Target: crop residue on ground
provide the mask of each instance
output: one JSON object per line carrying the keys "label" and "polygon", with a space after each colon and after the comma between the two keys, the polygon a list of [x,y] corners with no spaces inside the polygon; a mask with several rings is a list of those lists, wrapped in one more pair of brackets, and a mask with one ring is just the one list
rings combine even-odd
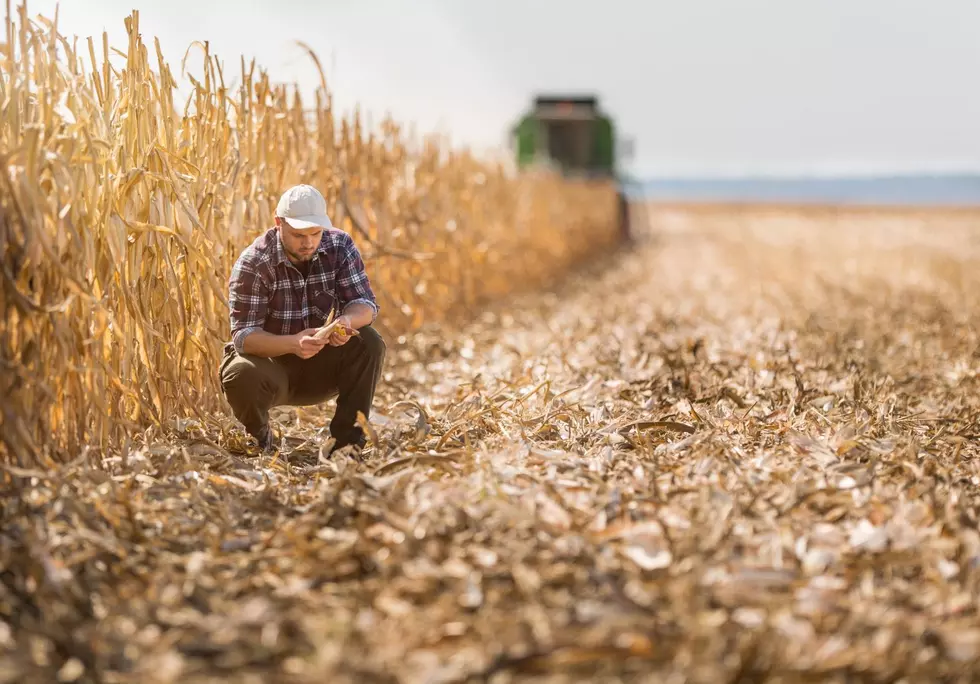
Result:
{"label": "crop residue on ground", "polygon": [[636,681],[639,672],[657,681],[843,681],[860,673],[877,678],[963,676],[977,669],[980,654],[977,429],[978,242],[974,214],[667,209],[650,211],[650,233],[629,253],[607,257],[548,294],[529,294],[460,329],[439,327],[389,344],[389,367],[371,423],[376,437],[365,463],[318,458],[327,415],[300,408],[276,414],[288,448],[274,460],[241,454],[242,436],[228,418],[182,423],[174,436],[141,435],[105,454],[86,453],[54,475],[7,468],[17,492],[2,501],[0,678],[160,682],[245,681]]}

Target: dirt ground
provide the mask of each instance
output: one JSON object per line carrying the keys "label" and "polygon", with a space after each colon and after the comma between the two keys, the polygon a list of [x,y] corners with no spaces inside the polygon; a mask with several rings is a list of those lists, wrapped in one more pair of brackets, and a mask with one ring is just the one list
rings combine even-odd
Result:
{"label": "dirt ground", "polygon": [[648,226],[633,247],[605,257],[552,289],[490,309],[474,324],[389,341],[387,374],[371,421],[376,434],[365,462],[318,457],[330,409],[277,411],[289,448],[274,460],[240,453],[241,435],[226,416],[206,425],[183,421],[176,435],[138,435],[95,470],[80,460],[54,475],[17,473],[18,492],[4,496],[0,555],[0,681],[181,682],[722,682],[969,681],[980,672],[978,390],[980,299],[980,212],[648,207],[636,213]]}

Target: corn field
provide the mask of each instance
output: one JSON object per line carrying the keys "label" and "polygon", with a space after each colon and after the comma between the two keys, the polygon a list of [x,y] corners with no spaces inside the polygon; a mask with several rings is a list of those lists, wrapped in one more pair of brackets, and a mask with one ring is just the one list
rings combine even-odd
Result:
{"label": "corn field", "polygon": [[[325,79],[311,104],[242,61],[231,78],[205,44],[188,52],[204,66],[187,102],[175,102],[177,72],[140,38],[138,13],[127,18],[128,46],[67,42],[53,21],[29,22],[22,8],[8,23],[0,55],[0,236],[3,295],[0,299],[0,683],[192,684],[264,681],[411,684],[620,682],[976,682],[980,676],[980,394],[980,210],[633,205],[637,240],[618,251],[614,188],[513,171],[428,138],[416,143],[391,119],[377,132],[335,115]],[[239,250],[268,226],[281,189],[304,180],[324,190],[333,218],[358,241],[379,297],[389,348],[362,459],[325,453],[330,405],[274,408],[270,417],[283,439],[276,454],[258,452],[220,402],[215,361],[227,336],[226,281]]]}
{"label": "corn field", "polygon": [[[68,42],[53,19],[30,19],[23,6],[7,16],[5,42],[0,53],[0,147],[4,172],[0,181],[0,238],[3,272],[0,341],[3,460],[23,465],[49,463],[153,426],[161,428],[186,415],[200,419],[222,407],[215,369],[228,333],[227,277],[240,250],[270,225],[279,193],[295,183],[310,183],[324,192],[334,223],[355,236],[383,309],[384,332],[397,337],[436,322],[460,320],[504,295],[549,283],[587,255],[615,241],[615,189],[604,183],[571,183],[543,174],[516,175],[504,165],[452,149],[435,138],[409,139],[399,124],[387,118],[376,131],[366,130],[359,115],[344,119],[335,114],[325,75],[310,104],[244,58],[234,66],[234,79],[205,43],[190,46],[178,74],[155,41],[144,40],[136,11],[125,20],[129,44],[110,47],[107,38]],[[185,62],[201,59],[203,79],[182,75]],[[193,87],[187,102],[175,101],[179,78]]]}

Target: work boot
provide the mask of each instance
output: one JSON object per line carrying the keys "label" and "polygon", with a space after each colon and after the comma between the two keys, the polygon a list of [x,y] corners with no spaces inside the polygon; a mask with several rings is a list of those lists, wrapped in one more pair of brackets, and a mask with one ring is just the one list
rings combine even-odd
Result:
{"label": "work boot", "polygon": [[256,438],[258,442],[258,447],[263,454],[271,454],[277,451],[275,435],[271,427],[267,424]]}
{"label": "work boot", "polygon": [[349,455],[358,460],[361,460],[361,454],[366,444],[366,438],[359,429],[353,437],[342,440],[338,440],[330,449],[326,456],[331,457],[342,450]]}

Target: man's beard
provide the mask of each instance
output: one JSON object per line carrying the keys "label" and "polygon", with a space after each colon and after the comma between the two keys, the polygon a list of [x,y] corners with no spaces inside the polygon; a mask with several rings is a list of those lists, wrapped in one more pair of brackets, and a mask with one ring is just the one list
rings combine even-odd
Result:
{"label": "man's beard", "polygon": [[315,253],[315,251],[311,252],[307,255],[303,255],[286,248],[286,253],[293,261],[298,262],[306,262],[311,260]]}

